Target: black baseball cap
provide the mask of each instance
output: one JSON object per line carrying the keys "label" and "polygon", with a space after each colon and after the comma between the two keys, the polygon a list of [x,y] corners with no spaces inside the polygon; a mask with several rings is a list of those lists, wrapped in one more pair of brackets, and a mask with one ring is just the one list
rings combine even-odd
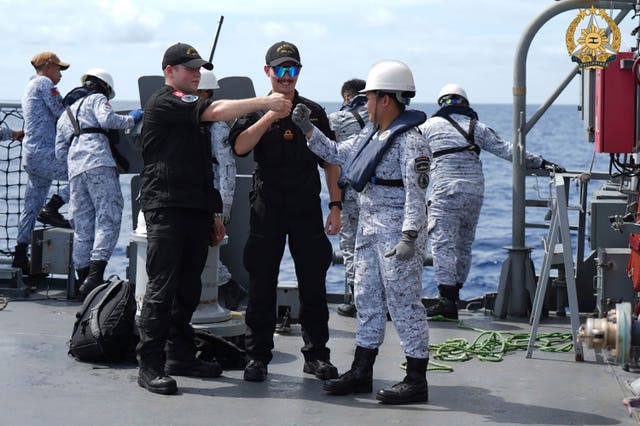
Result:
{"label": "black baseball cap", "polygon": [[266,64],[269,66],[276,66],[286,62],[294,62],[298,65],[302,65],[300,61],[300,55],[297,47],[293,44],[285,41],[281,41],[270,47],[266,54]]}
{"label": "black baseball cap", "polygon": [[202,59],[197,50],[188,44],[182,43],[176,43],[168,48],[165,52],[162,63],[162,69],[164,70],[167,65],[183,65],[190,68],[198,68],[203,67],[208,70],[213,70],[213,64]]}

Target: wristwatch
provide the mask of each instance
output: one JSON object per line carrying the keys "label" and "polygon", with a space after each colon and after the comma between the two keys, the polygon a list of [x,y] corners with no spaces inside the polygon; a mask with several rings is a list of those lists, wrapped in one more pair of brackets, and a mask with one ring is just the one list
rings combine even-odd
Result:
{"label": "wristwatch", "polygon": [[341,211],[343,207],[341,201],[332,201],[328,203],[329,209],[330,209],[334,207],[338,207]]}

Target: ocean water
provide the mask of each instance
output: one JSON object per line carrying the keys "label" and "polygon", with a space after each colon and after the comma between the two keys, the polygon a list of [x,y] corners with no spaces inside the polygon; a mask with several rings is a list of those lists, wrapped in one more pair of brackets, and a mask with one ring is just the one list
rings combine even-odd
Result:
{"label": "ocean water", "polygon": [[[485,175],[485,198],[473,248],[473,261],[470,274],[461,294],[462,298],[469,299],[496,290],[499,282],[501,265],[507,259],[507,251],[503,248],[511,245],[511,226],[512,170],[511,163],[482,151],[481,157]],[[591,162],[595,161],[594,171],[606,171],[608,167],[608,154],[593,155],[593,144],[586,141],[583,122],[576,106],[560,105],[551,107],[528,134],[526,142],[527,150],[532,151],[573,171],[585,171],[589,169]],[[125,203],[121,232],[116,249],[107,269],[107,274],[114,273],[124,277],[129,260],[126,256],[126,248],[131,240],[132,222],[130,206],[130,182],[132,175],[121,175],[121,182]],[[512,106],[508,104],[478,104],[473,107],[478,113],[481,121],[492,127],[504,140],[512,140]],[[548,233],[542,229],[527,229],[526,245],[531,247],[535,270],[539,271],[543,256],[541,238]],[[526,184],[527,198],[548,199],[550,195],[549,178],[527,178]],[[335,265],[330,268],[327,278],[327,290],[331,293],[344,293],[344,266]],[[280,281],[296,281],[292,259],[286,249],[280,272]],[[432,296],[437,294],[431,267],[425,267],[423,275],[423,296]],[[543,223],[547,209],[527,208],[527,222]],[[114,109],[125,110],[139,107],[137,102],[113,102]],[[411,108],[424,110],[430,116],[436,109],[436,104],[413,104]],[[336,111],[341,104],[335,103],[322,103],[328,113]],[[577,198],[577,185],[569,185],[570,199]],[[327,191],[323,189],[323,206],[326,218],[328,199]],[[335,250],[339,250],[338,236],[331,236],[330,240]],[[526,111],[530,117],[538,107],[532,104]],[[599,185],[591,185],[592,190]]]}

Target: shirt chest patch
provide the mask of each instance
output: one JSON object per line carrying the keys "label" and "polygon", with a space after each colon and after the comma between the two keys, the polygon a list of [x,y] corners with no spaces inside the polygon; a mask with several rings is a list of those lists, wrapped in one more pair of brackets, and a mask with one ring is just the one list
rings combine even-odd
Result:
{"label": "shirt chest patch", "polygon": [[283,133],[283,138],[286,140],[293,140],[294,138],[294,134],[292,130],[288,129],[286,129]]}

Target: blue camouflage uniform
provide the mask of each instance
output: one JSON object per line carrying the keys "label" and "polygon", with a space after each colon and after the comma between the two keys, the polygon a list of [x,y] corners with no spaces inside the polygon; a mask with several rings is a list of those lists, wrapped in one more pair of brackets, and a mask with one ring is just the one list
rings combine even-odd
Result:
{"label": "blue camouflage uniform", "polygon": [[[345,272],[345,283],[353,292],[354,284],[355,270],[353,261],[358,218],[359,214],[358,197],[358,193],[348,185],[342,188],[343,207],[341,213],[341,219],[342,227],[339,234],[340,240],[340,247],[343,257]],[[352,101],[345,105],[338,111],[328,115],[330,125],[336,136],[336,141],[340,143],[352,137],[355,137],[369,122],[369,115],[365,107],[366,101],[366,95],[357,95]],[[356,114],[361,119],[357,120]]]}
{"label": "blue camouflage uniform", "polygon": [[[397,136],[374,169],[376,178],[395,181],[402,180],[402,186],[375,185],[369,181],[359,195],[360,209],[355,248],[355,299],[358,323],[355,346],[376,350],[384,340],[387,309],[390,314],[399,336],[406,356],[423,359],[429,357],[429,339],[428,326],[424,307],[420,301],[421,283],[424,256],[427,234],[426,193],[428,181],[428,171],[417,172],[416,159],[429,159],[431,155],[428,146],[416,128],[412,128]],[[308,143],[309,149],[327,161],[347,169],[362,142],[369,139],[372,130],[368,126],[356,137],[337,144],[326,137],[315,127]],[[405,230],[417,231],[416,250],[412,258],[400,261],[396,256],[384,257],[397,243]]]}
{"label": "blue camouflage uniform", "polygon": [[[213,169],[214,175],[214,186],[221,194],[223,205],[223,220],[225,224],[230,220],[231,210],[235,188],[236,164],[228,139],[230,129],[226,122],[222,121],[213,122],[210,129],[211,135],[212,154],[217,161],[214,165]],[[226,266],[220,260],[218,263],[218,286],[223,285],[230,281],[232,277],[230,272]]]}
{"label": "blue camouflage uniform", "polygon": [[[431,191],[428,210],[429,224],[429,239],[432,249],[435,278],[438,285],[462,286],[468,277],[471,264],[471,247],[473,242],[483,200],[484,188],[484,178],[481,161],[478,153],[468,149],[439,156],[438,152],[450,149],[470,146],[466,138],[443,117],[434,116],[419,127],[427,141],[434,156],[431,168]],[[511,160],[512,145],[499,137],[494,130],[476,120],[474,143],[481,149],[507,160]],[[449,116],[464,130],[468,131],[471,119],[475,112],[468,108],[472,113],[468,115],[454,113]],[[540,156],[526,152],[526,168],[539,168],[543,160]]]}
{"label": "blue camouflage uniform", "polygon": [[[57,125],[56,148],[56,155],[59,160],[67,160],[71,191],[69,212],[73,218],[72,223],[74,231],[73,250],[73,260],[76,270],[89,266],[90,261],[109,261],[117,242],[120,230],[123,206],[123,200],[116,165],[109,144],[108,137],[102,133],[86,133],[73,138],[74,127],[66,112],[60,118]],[[76,101],[70,108],[81,129],[95,128],[110,129],[127,129],[134,127],[134,119],[130,116],[116,114],[109,103],[107,97],[99,92]]]}
{"label": "blue camouflage uniform", "polygon": [[[53,180],[68,180],[66,159],[57,159],[54,150],[56,130],[56,121],[64,110],[60,93],[51,80],[45,76],[38,75],[31,79],[25,89],[22,101],[25,134],[22,143],[22,165],[28,176],[25,192],[24,205],[19,219],[17,244],[28,244],[35,224],[36,217],[44,205]],[[65,203],[69,201],[69,187],[65,186],[57,193]]]}

